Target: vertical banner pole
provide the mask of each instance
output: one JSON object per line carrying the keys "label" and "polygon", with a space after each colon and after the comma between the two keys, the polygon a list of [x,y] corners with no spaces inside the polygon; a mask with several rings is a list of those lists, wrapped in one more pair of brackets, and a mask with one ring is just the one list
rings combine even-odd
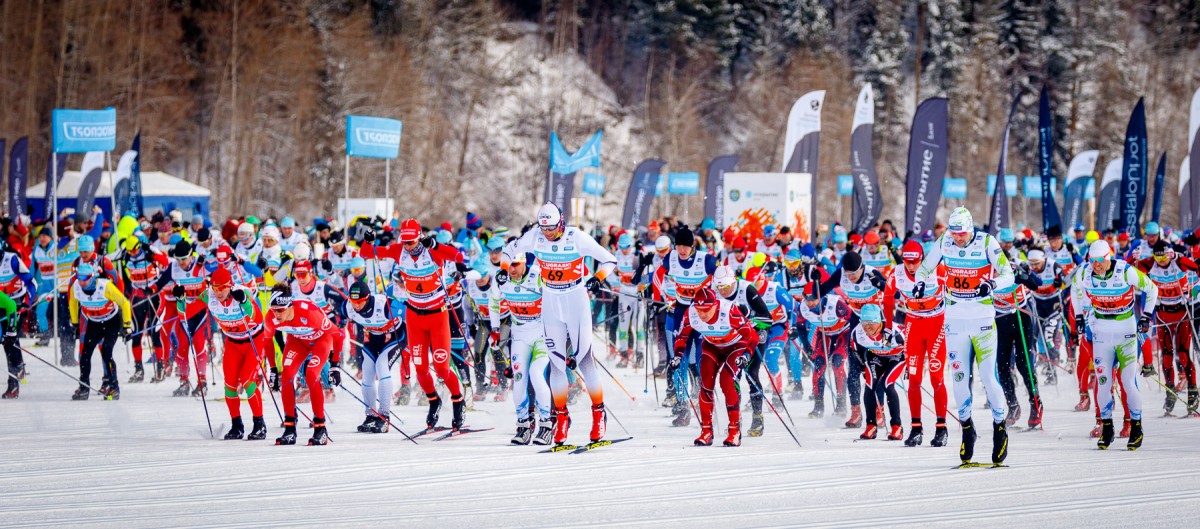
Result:
{"label": "vertical banner pole", "polygon": [[390,159],[385,159],[385,206],[386,208],[387,200],[391,198],[390,193]]}
{"label": "vertical banner pole", "polygon": [[53,186],[51,197],[51,211],[47,216],[52,224],[53,236],[55,250],[53,254],[55,262],[54,283],[54,289],[51,300],[54,318],[53,323],[53,341],[55,349],[58,353],[61,361],[62,349],[60,341],[59,328],[61,324],[58,307],[59,283],[58,263],[62,250],[57,232],[58,220],[57,196],[59,192],[57,178],[57,152],[52,152],[51,158],[52,170],[46,186]]}
{"label": "vertical banner pole", "polygon": [[348,228],[348,208],[350,195],[349,194],[349,162],[350,156],[346,154],[345,161],[344,190],[344,198],[345,200],[340,212],[342,219],[342,229],[344,230]]}

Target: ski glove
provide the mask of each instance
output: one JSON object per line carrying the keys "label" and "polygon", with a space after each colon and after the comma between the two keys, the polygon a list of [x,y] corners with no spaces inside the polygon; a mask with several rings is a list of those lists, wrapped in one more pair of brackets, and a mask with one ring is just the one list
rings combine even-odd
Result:
{"label": "ski glove", "polygon": [[490,331],[489,337],[491,341],[492,347],[498,347],[500,342],[501,338],[500,332],[496,331]]}
{"label": "ski glove", "polygon": [[119,332],[119,336],[127,343],[131,341],[133,337],[131,331],[132,329],[128,326],[122,326]]}
{"label": "ski glove", "polygon": [[330,382],[331,386],[341,386],[341,370],[335,365],[331,365],[329,374]]}
{"label": "ski glove", "polygon": [[177,298],[182,298],[185,293],[185,288],[179,284],[175,284],[172,289],[172,295]]}
{"label": "ski glove", "polygon": [[1138,318],[1137,327],[1137,332],[1144,334],[1150,332],[1150,314],[1142,314],[1142,318]]}
{"label": "ski glove", "polygon": [[681,365],[682,361],[682,356],[678,355],[673,356],[669,362],[669,367],[672,369],[677,369]]}
{"label": "ski glove", "polygon": [[1062,288],[1064,284],[1064,282],[1062,278],[1058,277],[1056,277],[1053,282],[1053,287],[1057,290]]}
{"label": "ski glove", "polygon": [[983,280],[977,288],[976,293],[976,297],[988,297],[994,289],[994,283],[990,280]]}
{"label": "ski glove", "polygon": [[1148,378],[1155,376],[1156,373],[1153,365],[1144,365],[1141,370],[1141,375]]}
{"label": "ski glove", "polygon": [[422,246],[428,249],[433,247],[436,241],[433,237],[429,236],[424,236],[419,241]]}
{"label": "ski glove", "polygon": [[594,296],[598,295],[600,291],[601,285],[599,280],[595,276],[591,276],[586,281],[585,285],[588,291]]}
{"label": "ski glove", "polygon": [[886,279],[883,278],[882,274],[873,274],[870,278],[871,285],[878,290],[882,291],[886,289]]}
{"label": "ski glove", "polygon": [[810,281],[820,284],[822,277],[820,268],[814,265],[809,268],[808,274],[808,278]]}
{"label": "ski glove", "polygon": [[918,299],[925,297],[926,284],[922,281],[915,283],[912,292],[912,297]]}
{"label": "ski glove", "polygon": [[495,278],[498,285],[502,285],[506,284],[509,280],[509,276],[507,272],[503,270],[498,270],[495,275]]}
{"label": "ski glove", "polygon": [[327,259],[320,260],[321,269],[327,274],[331,274],[333,271],[333,266],[331,262]]}
{"label": "ski glove", "polygon": [[269,374],[268,383],[272,391],[280,391],[280,386],[279,373],[277,368],[272,367]]}
{"label": "ski glove", "polygon": [[512,379],[514,376],[513,370],[511,366],[509,366],[504,369],[502,373],[505,378]]}
{"label": "ski glove", "polygon": [[234,289],[230,295],[237,304],[245,303],[246,299],[246,294],[244,290],[240,289]]}
{"label": "ski glove", "polygon": [[1089,339],[1088,327],[1087,322],[1085,317],[1081,315],[1077,315],[1076,320],[1076,327],[1079,339]]}
{"label": "ski glove", "polygon": [[577,364],[574,355],[569,355],[566,359],[565,363],[567,368],[571,370],[575,369]]}
{"label": "ski glove", "polygon": [[749,357],[745,354],[740,354],[735,360],[734,364],[740,368],[744,368],[749,362]]}
{"label": "ski glove", "polygon": [[363,238],[364,242],[372,243],[376,240],[376,236],[373,230],[369,229],[365,231]]}

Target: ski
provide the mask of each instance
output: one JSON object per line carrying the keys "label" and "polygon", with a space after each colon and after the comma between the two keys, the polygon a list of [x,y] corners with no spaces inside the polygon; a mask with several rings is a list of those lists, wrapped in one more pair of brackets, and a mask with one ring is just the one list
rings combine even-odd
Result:
{"label": "ski", "polygon": [[428,428],[416,433],[411,436],[414,439],[428,434],[441,432],[446,431],[452,429],[448,427],[439,426],[432,428]]}
{"label": "ski", "polygon": [[1006,465],[994,463],[970,462],[966,463],[963,463],[959,465],[951,467],[951,469],[983,468],[1008,468],[1008,466]]}
{"label": "ski", "polygon": [[434,438],[434,441],[440,441],[454,437],[457,437],[469,433],[482,432],[492,430],[495,428],[472,429],[468,428],[463,428],[451,431],[438,437]]}
{"label": "ski", "polygon": [[551,448],[539,451],[538,453],[552,453],[569,451],[573,451],[579,449],[580,447],[579,445],[567,444],[551,447]]}
{"label": "ski", "polygon": [[581,454],[595,449],[625,441],[631,440],[633,437],[627,437],[625,438],[606,440],[602,440],[586,444],[587,445],[580,446],[570,452],[572,454]]}

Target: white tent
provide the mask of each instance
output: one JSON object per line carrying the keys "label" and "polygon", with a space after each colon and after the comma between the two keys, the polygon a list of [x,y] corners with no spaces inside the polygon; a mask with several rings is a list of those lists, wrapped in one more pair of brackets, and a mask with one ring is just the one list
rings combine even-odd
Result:
{"label": "white tent", "polygon": [[[144,197],[211,197],[211,192],[205,188],[163,172],[141,172],[142,192]],[[82,179],[81,173],[77,171],[65,171],[57,190],[58,198],[75,198],[78,194]],[[105,172],[101,177],[99,186],[96,192],[96,197],[111,197],[109,173]],[[26,195],[31,198],[40,198],[45,196],[45,182],[29,187]]]}

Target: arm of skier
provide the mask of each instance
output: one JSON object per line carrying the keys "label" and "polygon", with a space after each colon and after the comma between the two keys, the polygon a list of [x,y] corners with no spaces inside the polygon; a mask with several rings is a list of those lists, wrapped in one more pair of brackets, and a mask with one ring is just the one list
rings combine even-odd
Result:
{"label": "arm of skier", "polygon": [[994,289],[1003,289],[1013,285],[1015,280],[1013,269],[1008,258],[1000,247],[996,239],[990,236],[986,236],[986,253],[989,261],[992,265],[994,273],[992,279]]}

